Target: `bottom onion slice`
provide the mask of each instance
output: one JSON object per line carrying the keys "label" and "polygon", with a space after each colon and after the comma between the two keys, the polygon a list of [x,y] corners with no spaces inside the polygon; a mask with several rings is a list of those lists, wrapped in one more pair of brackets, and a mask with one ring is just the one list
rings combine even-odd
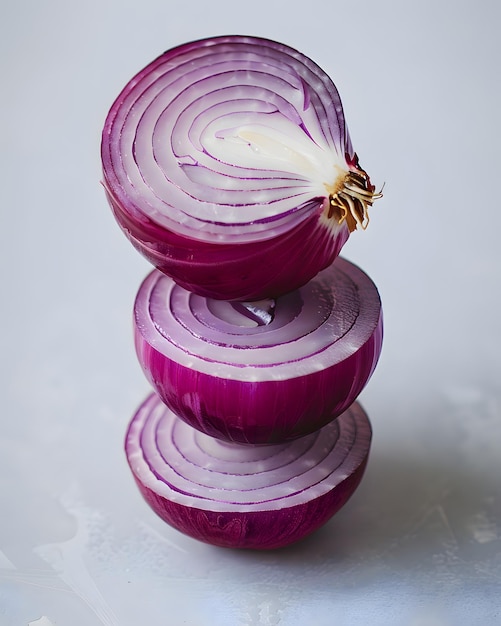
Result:
{"label": "bottom onion slice", "polygon": [[130,423],[126,438],[125,447],[128,462],[139,489],[148,504],[163,520],[180,531],[198,540],[225,547],[259,549],[273,549],[293,543],[314,531],[325,523],[345,504],[360,482],[367,462],[372,434],[369,419],[359,404],[355,403],[339,417],[318,431],[301,438],[275,445],[250,446],[213,438],[191,427],[177,417],[155,394],[151,394],[140,407]]}

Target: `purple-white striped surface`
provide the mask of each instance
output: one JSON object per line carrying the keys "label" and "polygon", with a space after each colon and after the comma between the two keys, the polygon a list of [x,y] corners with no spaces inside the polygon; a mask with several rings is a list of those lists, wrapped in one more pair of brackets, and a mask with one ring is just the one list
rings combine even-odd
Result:
{"label": "purple-white striped surface", "polygon": [[299,287],[334,260],[349,236],[348,220],[328,218],[331,194],[336,194],[349,171],[360,172],[348,133],[339,94],[330,78],[311,60],[286,45],[255,37],[225,36],[194,42],[169,50],[137,74],[120,93],[106,119],[102,139],[103,184],[115,217],[130,241],[157,267],[191,291],[219,299],[239,300],[275,297]]}
{"label": "purple-white striped surface", "polygon": [[134,309],[135,344],[139,361],[146,375],[161,398],[180,417],[195,428],[218,438],[245,443],[272,443],[300,437],[321,427],[344,411],[357,397],[373,373],[381,351],[383,331],[381,304],[376,287],[365,273],[348,261],[338,258],[332,266],[320,273],[305,286],[278,299],[254,304],[254,309],[262,313],[261,319],[250,306],[205,298],[187,291],[156,269],[147,277],[139,289]]}
{"label": "purple-white striped surface", "polygon": [[125,444],[127,459],[136,482],[145,500],[160,517],[177,529],[199,540],[226,547],[261,549],[278,548],[297,541],[320,527],[345,504],[360,482],[367,462],[372,434],[369,420],[359,404],[355,403],[336,420],[316,432],[291,442],[267,446],[249,446],[221,441],[195,430],[179,419],[152,393],[140,407],[130,423]]}

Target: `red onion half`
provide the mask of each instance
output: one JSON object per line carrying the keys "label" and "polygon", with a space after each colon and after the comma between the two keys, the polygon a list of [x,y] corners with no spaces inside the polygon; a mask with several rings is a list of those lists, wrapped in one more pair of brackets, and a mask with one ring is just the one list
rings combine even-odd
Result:
{"label": "red onion half", "polygon": [[106,119],[102,139],[102,160],[106,193],[116,219],[134,246],[162,271],[190,291],[213,298],[228,300],[253,300],[285,294],[306,283],[335,259],[352,230],[368,224],[368,208],[377,196],[367,174],[359,166],[348,135],[339,94],[330,78],[310,59],[283,44],[255,37],[225,36],[189,43],[167,51],[135,76],[117,98]]}
{"label": "red onion half", "polygon": [[371,440],[371,428],[368,418],[358,403],[319,431],[291,442],[270,446],[247,446],[219,441],[193,429],[179,419],[152,393],[139,409],[130,424],[125,445],[128,462],[141,493],[152,509],[171,526],[196,539],[220,546],[238,548],[267,549],[278,548],[297,541],[317,529],[345,504],[360,482],[367,462]]}
{"label": "red onion half", "polygon": [[145,279],[137,295],[134,311],[135,343],[139,361],[146,375],[164,402],[180,417],[193,427],[214,437],[244,443],[274,443],[296,438],[315,431],[340,414],[355,400],[373,373],[382,348],[383,325],[380,299],[376,287],[366,274],[349,262],[339,257],[333,264],[300,289],[276,299],[248,305],[205,298],[187,291],[156,269]]}

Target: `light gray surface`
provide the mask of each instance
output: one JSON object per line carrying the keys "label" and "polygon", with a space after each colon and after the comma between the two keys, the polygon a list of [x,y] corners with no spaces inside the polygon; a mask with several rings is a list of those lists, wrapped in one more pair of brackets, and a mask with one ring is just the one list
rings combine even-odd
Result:
{"label": "light gray surface", "polygon": [[[219,0],[207,3],[105,1],[67,2],[15,2],[4,8],[0,28],[2,92],[1,276],[2,434],[0,441],[0,626],[273,625],[469,626],[501,624],[501,374],[499,153],[501,104],[499,75],[501,6],[498,2],[275,2],[259,0],[247,5]],[[362,162],[377,185],[385,181],[385,198],[375,205],[369,230],[352,236],[344,254],[365,269],[379,286],[384,301],[386,334],[382,360],[362,399],[376,433],[370,463],[362,485],[348,505],[319,533],[290,549],[264,554],[221,550],[195,542],[170,529],[153,515],[137,493],[121,451],[126,422],[149,390],[133,353],[130,317],[134,293],[149,268],[125,240],[114,223],[99,184],[99,133],[109,105],[130,76],[168,47],[197,37],[236,32],[261,35],[286,42],[310,55],[331,75],[341,92],[353,140]]]}

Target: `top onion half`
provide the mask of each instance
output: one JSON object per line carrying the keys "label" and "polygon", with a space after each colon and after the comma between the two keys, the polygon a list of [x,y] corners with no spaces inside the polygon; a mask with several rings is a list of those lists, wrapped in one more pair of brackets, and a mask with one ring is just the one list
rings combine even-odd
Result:
{"label": "top onion half", "polygon": [[313,62],[298,51],[270,40],[243,36],[224,36],[189,43],[167,51],[135,76],[117,98],[106,119],[101,143],[105,190],[116,219],[134,246],[159,269],[190,291],[208,297],[229,300],[251,300],[278,296],[296,289],[334,261],[352,230],[368,226],[368,209],[378,195],[367,174],[359,166],[347,130],[339,94],[330,78]]}

